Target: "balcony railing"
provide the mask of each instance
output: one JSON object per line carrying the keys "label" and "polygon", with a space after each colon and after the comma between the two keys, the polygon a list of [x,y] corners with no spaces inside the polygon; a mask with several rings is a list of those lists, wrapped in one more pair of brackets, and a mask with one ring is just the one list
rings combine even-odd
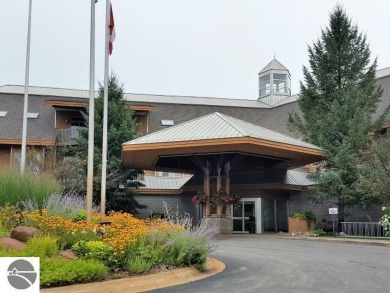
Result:
{"label": "balcony railing", "polygon": [[72,128],[64,129],[56,129],[55,132],[55,137],[56,145],[73,145],[77,144],[77,139],[80,138],[80,131],[87,128],[83,127],[75,126],[70,127]]}

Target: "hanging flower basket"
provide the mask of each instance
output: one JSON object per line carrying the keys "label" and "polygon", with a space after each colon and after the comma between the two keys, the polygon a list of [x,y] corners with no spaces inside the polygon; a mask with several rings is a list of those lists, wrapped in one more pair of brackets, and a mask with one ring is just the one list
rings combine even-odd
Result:
{"label": "hanging flower basket", "polygon": [[235,205],[239,203],[242,197],[236,194],[228,194],[224,191],[220,191],[219,193],[215,194],[212,195],[210,200],[212,208],[213,207],[215,207],[225,205]]}
{"label": "hanging flower basket", "polygon": [[205,192],[202,191],[198,191],[197,194],[192,197],[192,203],[196,205],[200,205],[201,204],[206,203],[209,197],[208,196]]}
{"label": "hanging flower basket", "polygon": [[239,203],[242,197],[236,194],[228,194],[224,193],[226,194],[222,195],[222,200],[223,204],[228,205],[235,205]]}

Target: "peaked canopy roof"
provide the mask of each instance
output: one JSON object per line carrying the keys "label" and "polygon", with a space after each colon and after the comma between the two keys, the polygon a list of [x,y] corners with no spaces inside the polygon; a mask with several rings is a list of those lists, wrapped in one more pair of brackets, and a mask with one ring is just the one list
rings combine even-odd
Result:
{"label": "peaked canopy roof", "polygon": [[271,70],[285,71],[289,72],[289,70],[281,63],[275,58],[269,62],[259,73],[260,74],[264,73]]}
{"label": "peaked canopy roof", "polygon": [[[142,169],[159,169],[159,159],[168,156],[172,157],[177,156],[187,156],[200,154],[237,153],[274,158],[278,160],[289,161],[289,166],[297,166],[320,160],[325,156],[320,148],[314,145],[256,125],[220,113],[216,112],[148,135],[147,135],[123,144],[123,166]],[[177,166],[168,166],[166,165],[162,168],[174,170],[184,170]]]}

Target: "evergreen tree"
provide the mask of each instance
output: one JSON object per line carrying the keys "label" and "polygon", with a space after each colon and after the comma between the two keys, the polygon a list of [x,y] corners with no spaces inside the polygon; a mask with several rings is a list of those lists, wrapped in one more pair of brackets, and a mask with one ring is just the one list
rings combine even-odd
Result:
{"label": "evergreen tree", "polygon": [[[134,198],[133,188],[143,185],[135,179],[141,171],[131,170],[125,170],[122,166],[121,158],[122,152],[122,143],[132,140],[138,132],[138,126],[133,118],[133,113],[130,109],[126,109],[126,103],[124,97],[123,85],[121,85],[115,75],[111,73],[108,83],[108,131],[107,140],[108,144],[107,165],[107,210],[120,210],[137,214],[137,209],[146,207],[139,204]],[[100,202],[101,182],[102,149],[104,90],[104,86],[99,83],[99,92],[98,99],[95,100],[95,110],[94,153],[94,196],[96,203]],[[77,157],[81,159],[83,162],[87,162],[88,152],[88,130],[82,132],[77,145],[74,150]],[[86,125],[88,125],[88,119],[86,119]]]}
{"label": "evergreen tree", "polygon": [[317,184],[309,190],[310,197],[318,202],[332,201],[339,206],[339,220],[344,221],[344,207],[360,203],[354,185],[358,177],[358,159],[361,152],[370,141],[370,133],[374,132],[382,125],[384,114],[377,120],[372,120],[372,115],[377,107],[382,91],[375,83],[375,78],[377,63],[376,59],[370,64],[370,51],[366,36],[359,31],[357,26],[347,15],[342,6],[337,5],[330,15],[329,25],[323,30],[318,41],[308,48],[310,68],[303,67],[304,83],[301,82],[299,105],[301,113],[291,113],[289,119],[291,128],[301,134],[303,138],[323,148],[326,154],[327,159],[324,167],[311,176]]}
{"label": "evergreen tree", "polygon": [[367,207],[373,204],[378,205],[386,204],[390,203],[390,151],[390,134],[385,135],[379,135],[372,143],[368,149],[367,149],[362,157],[361,166],[359,169],[359,176],[355,186],[358,195],[362,204]]}

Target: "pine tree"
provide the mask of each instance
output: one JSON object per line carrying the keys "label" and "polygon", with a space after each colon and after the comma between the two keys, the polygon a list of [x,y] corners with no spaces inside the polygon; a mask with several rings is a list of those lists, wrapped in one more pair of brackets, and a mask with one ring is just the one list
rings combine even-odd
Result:
{"label": "pine tree", "polygon": [[344,221],[344,207],[360,203],[354,185],[358,177],[358,159],[361,152],[370,140],[370,134],[378,129],[383,124],[384,114],[377,120],[372,120],[372,115],[376,110],[382,91],[375,83],[375,78],[377,63],[376,59],[370,64],[370,51],[366,35],[359,32],[358,28],[347,15],[342,6],[337,5],[330,15],[329,25],[323,30],[318,41],[308,48],[310,68],[303,67],[304,83],[301,82],[299,105],[301,113],[290,113],[290,126],[307,140],[323,148],[326,154],[327,158],[324,168],[311,176],[317,184],[309,190],[310,197],[317,202],[334,201],[339,207],[339,220]]}
{"label": "pine tree", "polygon": [[373,204],[378,205],[386,204],[390,203],[390,151],[390,134],[383,135],[379,134],[372,142],[367,150],[366,149],[363,157],[362,155],[361,166],[359,169],[359,177],[355,185],[361,203],[367,207]]}
{"label": "pine tree", "polygon": [[[134,193],[132,187],[140,187],[142,184],[135,180],[140,171],[132,170],[125,170],[122,166],[121,158],[122,152],[122,144],[134,138],[138,132],[138,124],[134,121],[132,110],[126,108],[123,86],[119,82],[115,75],[111,73],[108,83],[108,131],[107,140],[108,144],[107,165],[107,210],[120,210],[136,214],[138,208],[145,208],[145,206],[139,204],[134,198]],[[103,119],[103,108],[104,86],[99,83],[99,95],[95,102],[95,110],[94,153],[94,201],[100,203],[101,179]],[[86,163],[88,155],[88,131],[83,131],[77,145],[74,150],[77,157]],[[88,125],[88,117],[85,124]]]}

